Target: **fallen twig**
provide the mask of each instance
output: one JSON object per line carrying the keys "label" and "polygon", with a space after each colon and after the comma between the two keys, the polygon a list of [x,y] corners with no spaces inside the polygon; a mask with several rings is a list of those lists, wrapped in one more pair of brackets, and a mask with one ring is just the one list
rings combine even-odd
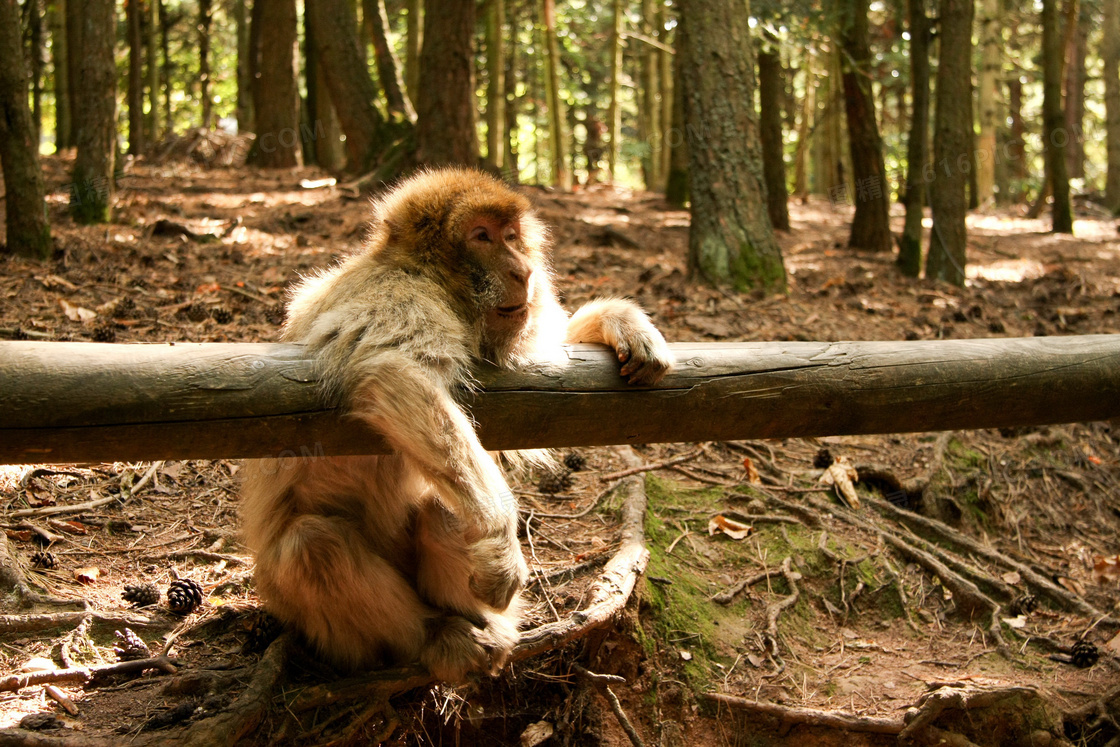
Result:
{"label": "fallen twig", "polygon": [[645,747],[644,742],[625,713],[618,698],[610,688],[609,683],[614,682],[625,683],[625,679],[614,675],[605,675],[593,673],[578,664],[574,664],[573,668],[581,677],[595,686],[607,699],[614,714],[620,725],[629,738],[634,747]]}
{"label": "fallen twig", "polygon": [[94,613],[80,610],[71,612],[0,615],[0,634],[6,634],[32,632],[58,627],[79,625],[87,616],[95,622],[113,624],[125,624],[133,626],[147,625],[151,622],[150,618],[130,612],[110,612]]}
{"label": "fallen twig", "polygon": [[649,464],[640,464],[612,473],[602,475],[600,479],[604,481],[610,481],[646,472],[672,467],[696,459],[702,454],[702,450],[698,449],[683,456],[657,463]]}
{"label": "fallen twig", "polygon": [[810,708],[785,706],[719,693],[707,693],[702,696],[711,701],[736,709],[770,716],[781,719],[785,724],[801,724],[857,732],[896,735],[903,731],[905,725],[902,719],[883,718],[859,716],[840,711],[828,711]]}

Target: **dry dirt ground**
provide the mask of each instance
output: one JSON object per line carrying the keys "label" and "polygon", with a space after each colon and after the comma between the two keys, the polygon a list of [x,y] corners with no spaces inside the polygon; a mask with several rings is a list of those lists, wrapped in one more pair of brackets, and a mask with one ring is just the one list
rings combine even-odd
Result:
{"label": "dry dirt ground", "polygon": [[[244,739],[257,744],[629,744],[604,690],[577,676],[574,664],[625,678],[609,685],[644,744],[813,745],[893,744],[904,714],[924,698],[933,728],[917,733],[918,743],[1119,745],[1120,422],[1029,429],[637,447],[648,465],[688,455],[689,461],[647,473],[649,568],[613,627],[512,666],[500,678],[457,689],[426,685],[378,703],[359,698],[298,710],[299,695],[332,679],[297,647],[268,712]],[[169,742],[234,704],[247,690],[270,632],[257,613],[250,557],[237,539],[237,462],[0,466],[0,517],[7,531],[7,563],[41,593],[88,602],[90,615],[0,621],[0,677],[28,669],[112,664],[117,632],[129,627],[157,652],[171,635],[178,673],[111,674],[88,685],[58,683],[79,714],[70,716],[40,685],[0,691],[0,727],[38,726],[41,730],[0,732],[2,744],[160,742]],[[629,295],[643,303],[670,340],[886,340],[1120,333],[1120,247],[1116,223],[1082,204],[1073,238],[1049,235],[1044,224],[1005,210],[970,216],[970,284],[965,290],[899,278],[891,257],[855,253],[845,247],[848,208],[816,200],[791,205],[793,230],[780,237],[790,275],[789,295],[766,298],[714,290],[686,280],[687,212],[668,209],[657,196],[598,187],[568,195],[526,189],[553,230],[555,275],[569,308],[597,295]],[[316,171],[272,173],[171,162],[133,165],[123,179],[114,224],[78,228],[65,216],[67,161],[47,158],[51,216],[60,251],[50,263],[0,259],[0,338],[116,341],[275,341],[288,283],[360,246],[367,227],[367,200],[349,185],[323,186]],[[534,572],[528,627],[570,617],[619,543],[620,496],[604,495],[605,475],[624,466],[619,451],[578,449],[587,464],[556,486],[537,473],[514,477],[528,520],[524,547]],[[202,607],[181,618],[160,605],[131,611],[122,587],[155,581],[163,590],[174,577],[195,579],[205,592]],[[822,449],[857,466],[862,509],[850,511],[819,485]],[[752,528],[741,540],[708,531],[717,514]],[[711,700],[713,692],[778,706],[767,713]],[[54,568],[32,568],[32,557],[49,543]],[[14,580],[8,577],[5,613],[19,614]],[[947,692],[971,709],[929,707]]]}

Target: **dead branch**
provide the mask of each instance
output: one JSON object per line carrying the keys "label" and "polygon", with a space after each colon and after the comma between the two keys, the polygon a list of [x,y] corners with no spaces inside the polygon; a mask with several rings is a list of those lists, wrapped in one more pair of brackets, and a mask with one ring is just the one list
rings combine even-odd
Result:
{"label": "dead branch", "polygon": [[777,575],[778,571],[763,571],[747,577],[738,582],[728,589],[712,596],[711,601],[724,605],[730,604],[741,592],[753,585],[769,578]]}
{"label": "dead branch", "polygon": [[131,612],[109,612],[93,613],[86,611],[74,611],[71,612],[0,615],[0,635],[18,633],[35,632],[54,628],[79,625],[85,618],[91,618],[93,622],[114,625],[123,624],[133,626],[143,626],[151,623],[151,618]]}
{"label": "dead branch", "polygon": [[1025,694],[1037,695],[1038,691],[1032,687],[1009,686],[1011,687],[985,688],[957,683],[946,683],[934,690],[923,695],[919,701],[917,712],[899,734],[899,741],[903,743],[916,739],[922,732],[931,727],[936,719],[946,710],[973,710],[993,706],[1009,698],[1017,698]]}
{"label": "dead branch", "polygon": [[785,706],[719,693],[704,693],[703,698],[735,709],[769,716],[781,719],[785,724],[801,724],[857,732],[896,735],[903,731],[905,725],[902,719],[881,718],[858,716],[841,711],[828,711],[810,708]]}
{"label": "dead branch", "polygon": [[656,470],[670,468],[693,460],[697,458],[703,453],[699,449],[683,456],[653,464],[642,464],[601,476],[600,480],[608,481]]}
{"label": "dead branch", "polygon": [[795,604],[799,598],[799,591],[796,581],[801,575],[792,571],[792,558],[787,556],[783,561],[780,569],[790,589],[790,594],[767,607],[767,618],[766,641],[768,645],[770,654],[776,661],[780,661],[777,645],[777,622],[781,612]]}
{"label": "dead branch", "polygon": [[1048,597],[1063,609],[1072,610],[1093,618],[1101,618],[1101,623],[1114,627],[1120,627],[1120,619],[1105,614],[1079,596],[1067,590],[1033,570],[1029,565],[1018,561],[991,547],[982,544],[940,521],[900,509],[886,501],[870,498],[869,503],[882,513],[897,521],[931,533],[973,554],[1000,564],[1019,573],[1022,579],[1032,588]]}
{"label": "dead branch", "polygon": [[615,716],[621,727],[627,735],[634,747],[645,747],[644,742],[627,716],[618,698],[609,686],[609,682],[617,682],[626,683],[624,678],[611,675],[596,674],[577,664],[573,664],[573,669],[585,680],[597,688],[608,701]]}
{"label": "dead branch", "polygon": [[[621,542],[618,550],[604,568],[598,579],[589,591],[587,607],[575,613],[568,619],[540,626],[524,633],[511,658],[516,661],[556,648],[597,628],[607,624],[626,604],[640,575],[645,569],[649,556],[645,543],[643,530],[646,507],[646,496],[643,479],[635,475],[624,478],[622,484],[625,494],[622,510]],[[619,447],[618,451],[626,461],[635,466],[641,465],[640,459],[631,447]]]}

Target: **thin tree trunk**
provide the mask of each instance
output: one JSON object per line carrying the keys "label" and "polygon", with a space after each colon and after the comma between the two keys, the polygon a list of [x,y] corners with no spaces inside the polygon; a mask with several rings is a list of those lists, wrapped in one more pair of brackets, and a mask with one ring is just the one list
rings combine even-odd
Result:
{"label": "thin tree trunk", "polygon": [[388,21],[384,0],[362,0],[365,26],[372,42],[379,79],[386,98],[388,113],[392,116],[401,118],[411,123],[416,122],[416,113],[403,81],[401,73],[401,65],[389,41],[388,34]]}
{"label": "thin tree trunk", "polygon": [[[505,179],[513,184],[519,182],[518,141],[518,118],[520,98],[517,94],[517,78],[520,67],[519,60],[518,33],[511,33],[508,41],[504,63],[505,67],[503,79],[503,88],[505,121],[503,142],[505,149],[502,172]],[[515,2],[508,7],[509,22],[511,31],[517,31],[519,20],[519,5]]]}
{"label": "thin tree trunk", "polygon": [[1041,21],[1042,29],[1043,73],[1043,132],[1047,167],[1051,192],[1053,196],[1052,217],[1052,231],[1056,233],[1072,233],[1072,217],[1069,192],[1069,180],[1066,166],[1065,153],[1070,134],[1065,130],[1065,118],[1061,101],[1063,46],[1057,0],[1043,0]]}
{"label": "thin tree trunk", "polygon": [[406,85],[411,102],[417,102],[419,97],[419,83],[420,61],[423,39],[423,0],[407,0],[407,26],[405,72]]}
{"label": "thin tree trunk", "polygon": [[940,50],[936,84],[937,92],[934,137],[934,177],[930,186],[933,223],[926,265],[926,277],[964,286],[965,277],[967,232],[966,227],[967,198],[966,188],[972,127],[971,102],[971,40],[973,13],[973,0],[940,0]]}
{"label": "thin tree trunk", "polygon": [[503,46],[505,19],[505,0],[489,0],[487,16],[486,61],[488,80],[486,108],[487,126],[487,158],[494,168],[501,170],[504,164],[506,138],[504,134],[505,125],[506,87],[504,82],[506,61]]}
{"label": "thin tree trunk", "polygon": [[56,119],[55,124],[55,140],[56,152],[62,149],[71,147],[72,121],[70,75],[68,60],[68,45],[66,35],[66,8],[67,0],[54,0],[47,10],[50,21],[52,62]]}
{"label": "thin tree trunk", "polygon": [[[639,50],[641,75],[639,92],[640,114],[639,135],[643,144],[642,165],[644,183],[647,191],[655,191],[660,183],[660,102],[658,97],[660,65],[654,46],[643,43]],[[654,0],[641,0],[641,32],[648,38],[652,38],[656,13]]]}
{"label": "thin tree trunk", "polygon": [[758,55],[760,115],[760,136],[764,182],[766,187],[768,212],[773,228],[786,231],[790,229],[781,111],[781,101],[783,90],[781,61],[777,37],[765,30]]}
{"label": "thin tree trunk", "polygon": [[383,119],[374,104],[377,97],[376,87],[368,72],[358,41],[357,23],[348,0],[316,0],[306,5],[309,25],[313,27],[321,64],[338,119],[346,138],[347,170],[353,173],[364,173],[370,169],[380,154],[383,140]]}
{"label": "thin tree trunk", "polygon": [[554,178],[554,185],[563,191],[570,191],[572,186],[572,174],[569,164],[569,152],[565,122],[565,107],[559,91],[559,77],[560,55],[556,27],[555,0],[543,0],[543,10],[544,30],[547,54],[546,77],[548,96],[552,166]]}
{"label": "thin tree trunk", "polygon": [[475,4],[473,0],[429,0],[425,4],[423,43],[420,58],[419,96],[417,102],[417,159],[421,164],[436,165],[448,164],[474,166],[479,163],[479,145],[475,125],[476,102],[474,89],[472,40],[475,28]]}
{"label": "thin tree trunk", "polygon": [[996,95],[1002,63],[1002,44],[999,0],[982,0],[980,16],[982,59],[977,92],[978,111],[980,126],[980,134],[977,143],[977,201],[982,204],[993,197],[995,182],[996,136],[999,120]]}
{"label": "thin tree trunk", "polygon": [[681,37],[679,27],[674,41],[673,82],[672,88],[673,102],[671,127],[667,130],[670,159],[666,182],[666,200],[671,207],[684,208],[689,198],[689,164],[690,160],[684,111],[684,91],[680,73],[681,49]]}
{"label": "thin tree trunk", "polygon": [[1028,175],[1028,167],[1025,144],[1026,129],[1022,113],[1023,95],[1023,84],[1020,76],[1012,76],[1009,82],[1008,89],[1010,142],[1008,148],[1011,167],[1010,171],[1013,178],[1020,180],[1014,199],[1018,201],[1022,200],[1025,194],[1022,182]]}
{"label": "thin tree trunk", "polygon": [[161,0],[146,0],[146,49],[148,101],[147,124],[147,133],[151,142],[158,142],[161,134],[161,123],[159,103],[160,81],[159,49],[160,5]]}
{"label": "thin tree trunk", "polygon": [[210,89],[210,39],[212,20],[212,0],[198,0],[199,13],[197,26],[199,50],[199,83],[202,120],[201,125],[203,129],[209,130],[212,125],[212,99]]}
{"label": "thin tree trunk", "polygon": [[83,55],[82,34],[86,0],[66,0],[64,10],[67,56],[67,72],[70,100],[69,104],[71,128],[67,142],[70,147],[76,146],[80,127],[79,116],[80,109],[79,105],[81,73]]}
{"label": "thin tree trunk", "polygon": [[803,203],[807,201],[810,190],[808,168],[808,158],[812,119],[816,109],[816,88],[817,84],[813,71],[813,52],[811,47],[806,47],[802,67],[804,74],[804,93],[801,104],[799,120],[797,126],[797,143],[794,167],[794,193]]}
{"label": "thin tree trunk", "polygon": [[665,47],[658,50],[657,55],[660,69],[661,125],[660,150],[661,156],[659,189],[666,190],[671,161],[671,149],[670,140],[673,116],[674,84],[672,69],[672,56],[668,30],[666,23],[668,13],[665,3],[658,3],[657,22],[658,38]]}
{"label": "thin tree trunk", "polygon": [[680,4],[679,44],[683,51],[678,82],[685,92],[684,108],[689,138],[696,138],[696,147],[690,147],[691,205],[692,219],[689,243],[689,271],[714,284],[728,284],[740,290],[757,288],[773,292],[784,292],[787,282],[781,254],[766,212],[758,136],[758,122],[754,104],[755,69],[749,24],[749,3],[732,0],[683,0]]}
{"label": "thin tree trunk", "polygon": [[1107,170],[1105,196],[1107,207],[1115,214],[1120,213],[1120,0],[1103,0],[1104,18],[1102,33],[1101,52],[1105,93],[1107,149]]}
{"label": "thin tree trunk", "polygon": [[[172,79],[173,63],[170,51],[170,20],[168,10],[163,0],[153,0],[155,9],[159,16],[160,45],[161,55],[160,78],[159,90],[162,91],[163,117],[166,134],[173,134],[175,129],[172,107]],[[261,0],[259,4],[263,7],[266,1]]]}
{"label": "thin tree trunk", "polygon": [[918,277],[921,269],[922,228],[927,182],[929,100],[930,96],[929,83],[930,73],[929,50],[931,35],[931,25],[925,9],[925,0],[909,0],[910,64],[912,99],[911,123],[907,151],[906,215],[903,233],[899,242],[898,266],[903,274],[910,277]]}
{"label": "thin tree trunk", "polygon": [[79,123],[76,156],[72,177],[70,208],[76,220],[81,223],[104,223],[110,220],[115,186],[113,181],[116,150],[116,108],[117,74],[114,56],[116,34],[114,0],[84,0],[83,6],[81,74],[77,83],[78,105],[75,116]]}
{"label": "thin tree trunk", "polygon": [[[299,101],[296,46],[297,42],[297,17],[295,0],[255,0],[254,21],[258,21],[257,6],[261,7],[260,64],[256,104],[257,138],[250,154],[251,161],[265,168],[289,168],[302,165],[299,124]],[[313,2],[310,7],[320,7],[320,2]]]}
{"label": "thin tree trunk", "polygon": [[6,216],[6,246],[2,251],[37,259],[47,259],[52,254],[52,244],[46,210],[44,182],[38,156],[38,141],[28,103],[28,83],[24,69],[21,42],[20,10],[16,0],[0,0],[0,58],[6,61],[0,68],[0,169],[4,191]]}
{"label": "thin tree trunk", "polygon": [[893,248],[889,220],[889,190],[870,79],[868,75],[870,58],[868,19],[869,0],[848,0],[848,18],[842,22],[841,41],[844,51],[843,80],[855,194],[855,210],[849,241],[851,247],[874,252],[889,252]]}
{"label": "thin tree trunk", "polygon": [[43,48],[43,15],[40,0],[26,0],[24,11],[27,17],[29,50],[29,66],[32,102],[31,107],[32,122],[38,143],[42,127],[42,116]]}
{"label": "thin tree trunk", "polygon": [[1085,113],[1085,89],[1087,77],[1086,63],[1087,51],[1089,13],[1083,4],[1074,25],[1073,35],[1066,34],[1069,39],[1068,58],[1065,77],[1065,109],[1066,129],[1069,134],[1069,140],[1066,151],[1066,157],[1069,177],[1076,179],[1085,177],[1085,154],[1083,134],[1083,125]]}
{"label": "thin tree trunk", "polygon": [[127,97],[128,109],[129,139],[128,154],[139,155],[144,152],[143,71],[143,43],[141,25],[142,9],[139,5],[140,0],[125,0],[129,50],[129,64]]}
{"label": "thin tree trunk", "polygon": [[249,57],[250,49],[249,19],[246,4],[247,0],[234,0],[234,12],[236,28],[237,52],[237,85],[236,118],[239,132],[248,132],[253,130],[253,104]]}
{"label": "thin tree trunk", "polygon": [[261,86],[260,76],[263,26],[263,10],[267,0],[254,0],[250,13],[248,37],[248,48],[246,57],[251,105],[251,127],[249,131],[256,132],[258,119],[257,113],[264,93]]}
{"label": "thin tree trunk", "polygon": [[307,94],[306,109],[302,116],[304,159],[306,163],[314,163],[329,171],[339,171],[344,168],[346,161],[337,114],[332,103],[322,64],[314,28],[308,21],[309,15],[305,15],[305,74]]}
{"label": "thin tree trunk", "polygon": [[623,54],[621,33],[624,15],[623,0],[613,0],[612,8],[613,18],[609,47],[610,53],[610,102],[608,112],[609,141],[608,146],[608,168],[613,182],[617,177],[617,170],[620,153],[621,125],[621,106],[620,101]]}

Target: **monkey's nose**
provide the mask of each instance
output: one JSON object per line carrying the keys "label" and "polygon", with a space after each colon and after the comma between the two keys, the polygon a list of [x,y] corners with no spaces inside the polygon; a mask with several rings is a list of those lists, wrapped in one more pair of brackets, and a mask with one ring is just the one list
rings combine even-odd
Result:
{"label": "monkey's nose", "polygon": [[528,267],[510,269],[509,274],[516,282],[524,286],[528,286],[528,281],[532,274],[532,269]]}

